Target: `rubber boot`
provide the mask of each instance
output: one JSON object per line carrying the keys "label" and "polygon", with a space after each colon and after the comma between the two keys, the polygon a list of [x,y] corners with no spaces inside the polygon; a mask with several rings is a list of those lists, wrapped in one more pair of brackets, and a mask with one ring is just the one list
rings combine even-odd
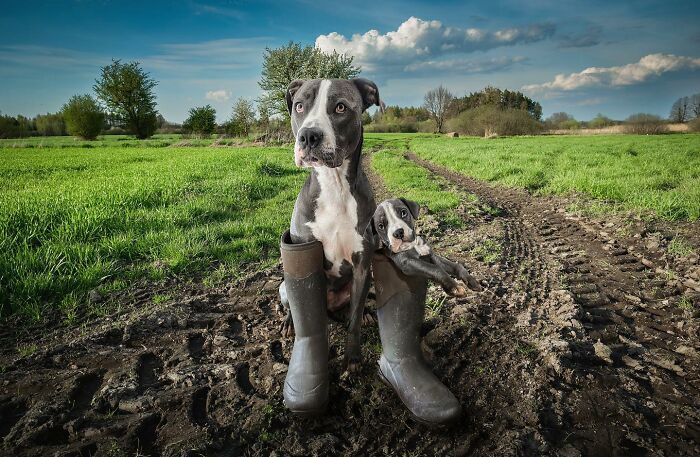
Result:
{"label": "rubber boot", "polygon": [[283,390],[285,406],[295,413],[303,415],[313,415],[322,413],[325,409],[328,401],[329,384],[328,363],[329,340],[326,304],[327,298],[325,273],[323,267],[323,249],[321,243],[317,241],[299,244],[293,244],[288,230],[282,237],[280,245],[285,285],[295,331],[295,339]]}
{"label": "rubber boot", "polygon": [[462,411],[458,400],[432,372],[422,354],[420,331],[424,316],[427,280],[416,276],[407,276],[400,272],[385,255],[376,254],[373,259],[373,272],[377,297],[377,313],[382,349],[382,353],[379,360],[379,374],[383,381],[397,393],[404,404],[418,421],[433,425],[443,425],[453,422],[461,416]]}

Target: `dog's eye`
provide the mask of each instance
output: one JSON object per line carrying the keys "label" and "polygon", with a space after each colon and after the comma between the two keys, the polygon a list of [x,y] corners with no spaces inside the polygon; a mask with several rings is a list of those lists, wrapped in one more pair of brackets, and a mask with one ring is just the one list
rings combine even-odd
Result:
{"label": "dog's eye", "polygon": [[402,218],[405,218],[407,215],[407,211],[405,209],[401,209],[400,214]]}
{"label": "dog's eye", "polygon": [[345,112],[346,108],[346,106],[342,103],[338,103],[335,109],[335,112],[341,114]]}
{"label": "dog's eye", "polygon": [[380,223],[377,225],[378,229],[383,230],[384,228],[384,224],[382,223]]}
{"label": "dog's eye", "polygon": [[298,113],[303,113],[304,110],[303,105],[301,102],[297,102],[295,105],[295,111]]}

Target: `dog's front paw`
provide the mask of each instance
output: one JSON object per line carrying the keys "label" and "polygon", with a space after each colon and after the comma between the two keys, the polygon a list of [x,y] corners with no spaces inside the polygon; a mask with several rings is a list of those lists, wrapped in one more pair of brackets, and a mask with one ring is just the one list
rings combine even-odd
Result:
{"label": "dog's front paw", "polygon": [[374,313],[369,309],[365,308],[363,311],[362,321],[362,325],[366,327],[374,325],[376,323],[376,319]]}
{"label": "dog's front paw", "polygon": [[359,372],[361,368],[362,361],[362,357],[361,352],[359,346],[355,347],[354,345],[347,345],[345,351],[344,360],[345,372],[350,374],[354,374]]}

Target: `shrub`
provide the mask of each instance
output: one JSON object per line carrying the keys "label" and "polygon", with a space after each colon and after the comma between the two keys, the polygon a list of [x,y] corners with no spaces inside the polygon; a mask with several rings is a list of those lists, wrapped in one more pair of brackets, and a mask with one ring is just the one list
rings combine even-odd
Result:
{"label": "shrub", "polygon": [[0,115],[0,138],[19,138],[29,136],[30,132],[28,123],[23,120],[27,119],[22,116],[13,117],[6,115]]}
{"label": "shrub", "polygon": [[577,120],[573,119],[569,119],[561,123],[559,126],[560,129],[569,130],[575,130],[580,128],[580,124]]}
{"label": "shrub", "polygon": [[102,129],[105,119],[105,115],[95,100],[90,95],[77,95],[72,97],[62,108],[62,113],[68,133],[82,138],[88,140],[94,140]]}
{"label": "shrub", "polygon": [[478,136],[511,135],[528,135],[540,133],[542,129],[542,124],[537,121],[524,110],[510,109],[501,109],[494,106],[481,106],[476,108],[465,111],[455,118],[449,120],[447,125],[449,131],[456,131],[461,134]]}
{"label": "shrub", "polygon": [[639,113],[629,116],[625,122],[624,131],[631,134],[642,134],[644,135],[668,133],[669,130],[667,125],[659,116],[646,113]]}
{"label": "shrub", "polygon": [[688,123],[688,130],[691,132],[700,132],[700,117],[699,117],[692,120]]}
{"label": "shrub", "polygon": [[209,105],[202,107],[191,108],[189,111],[189,116],[183,125],[183,130],[188,133],[191,133],[198,136],[207,136],[213,133],[216,128],[216,112],[214,108]]}

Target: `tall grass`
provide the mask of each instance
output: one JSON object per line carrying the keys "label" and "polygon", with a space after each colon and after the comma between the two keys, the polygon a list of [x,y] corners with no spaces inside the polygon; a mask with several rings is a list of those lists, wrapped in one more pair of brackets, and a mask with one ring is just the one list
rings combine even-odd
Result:
{"label": "tall grass", "polygon": [[536,193],[551,194],[582,193],[595,198],[617,202],[628,208],[654,211],[660,217],[671,220],[697,220],[700,216],[700,135],[687,134],[662,136],[596,136],[518,137],[486,140],[474,138],[444,138],[432,139],[418,138],[410,140],[410,148],[422,157],[458,172],[509,186],[525,187]]}
{"label": "tall grass", "polygon": [[287,227],[296,194],[307,174],[294,168],[288,148],[127,148],[109,146],[89,149],[77,148],[46,149],[26,148],[0,149],[0,316],[18,313],[38,321],[51,309],[75,309],[92,289],[110,290],[121,287],[130,280],[141,278],[159,279],[170,276],[198,273],[206,274],[219,267],[235,274],[248,263],[257,263],[276,258],[279,234]]}

